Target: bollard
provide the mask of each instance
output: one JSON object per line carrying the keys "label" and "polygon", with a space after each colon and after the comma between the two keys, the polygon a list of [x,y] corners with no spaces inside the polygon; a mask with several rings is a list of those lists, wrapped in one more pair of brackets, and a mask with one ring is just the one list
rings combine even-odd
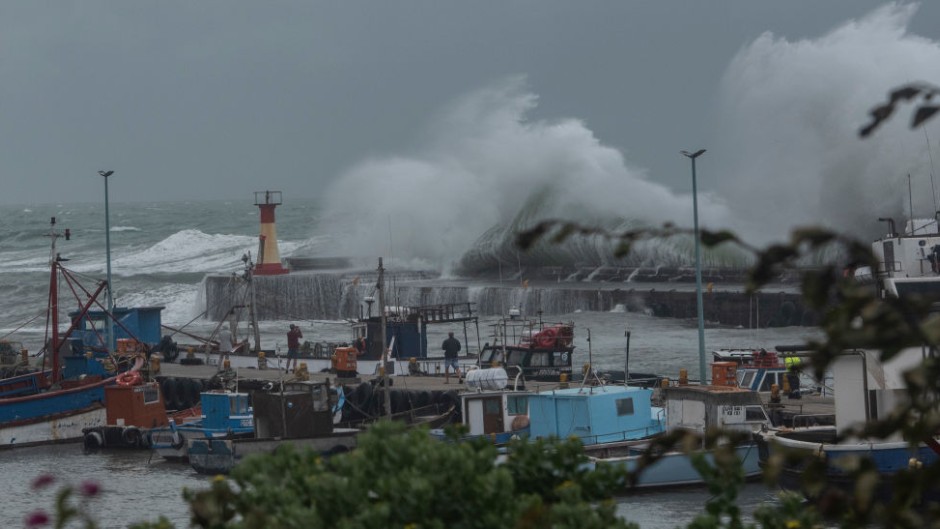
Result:
{"label": "bollard", "polygon": [[560,385],[559,383],[560,388],[565,389],[569,388],[568,379],[568,374],[566,373],[561,373],[559,377],[559,379]]}
{"label": "bollard", "polygon": [[688,385],[688,373],[687,369],[682,368],[684,369],[680,369],[679,374],[679,380],[678,382],[680,386],[683,386]]}

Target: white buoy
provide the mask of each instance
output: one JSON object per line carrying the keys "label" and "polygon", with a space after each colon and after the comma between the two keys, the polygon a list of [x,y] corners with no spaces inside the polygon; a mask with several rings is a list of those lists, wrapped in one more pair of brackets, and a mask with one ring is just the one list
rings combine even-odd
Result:
{"label": "white buoy", "polygon": [[508,383],[508,375],[504,368],[498,367],[497,368],[477,369],[470,370],[466,375],[465,382],[467,387],[482,390],[500,390],[505,388]]}

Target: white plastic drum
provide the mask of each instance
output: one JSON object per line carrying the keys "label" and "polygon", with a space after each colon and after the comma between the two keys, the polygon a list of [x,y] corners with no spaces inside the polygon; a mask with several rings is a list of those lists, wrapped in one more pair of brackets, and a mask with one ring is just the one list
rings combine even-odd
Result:
{"label": "white plastic drum", "polygon": [[472,388],[484,390],[500,390],[505,388],[508,383],[508,374],[502,367],[497,368],[477,369],[471,370],[466,373],[465,383],[468,388]]}

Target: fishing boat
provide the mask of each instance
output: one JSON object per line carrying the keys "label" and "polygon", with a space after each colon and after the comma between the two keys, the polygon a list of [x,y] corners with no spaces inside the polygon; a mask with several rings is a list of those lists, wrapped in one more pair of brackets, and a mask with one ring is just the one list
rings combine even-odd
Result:
{"label": "fishing boat", "polygon": [[798,369],[802,363],[801,357],[792,354],[794,347],[778,346],[774,351],[763,348],[729,349],[720,349],[713,352],[713,362],[722,368],[734,366],[737,386],[741,388],[759,392],[770,392],[775,384],[786,395],[791,398],[801,398],[804,382],[801,378]]}
{"label": "fishing boat", "polygon": [[[878,501],[889,501],[892,495],[894,476],[904,468],[936,464],[940,459],[940,437],[929,435],[922,439],[904,439],[898,432],[886,438],[862,438],[849,434],[854,429],[869,421],[888,416],[897,406],[905,404],[905,372],[918,367],[931,353],[926,347],[904,349],[887,362],[880,361],[877,352],[864,350],[846,351],[836,358],[832,365],[835,391],[835,425],[772,429],[762,432],[759,437],[761,465],[766,465],[778,454],[803,457],[787,457],[779,474],[779,485],[786,489],[798,491],[813,499],[831,489],[853,494],[855,483],[851,470],[860,459],[868,459],[880,475],[874,490]],[[808,460],[825,460],[826,485],[822,488],[805,489],[801,481]],[[940,487],[935,487],[925,495],[940,500]]]}
{"label": "fishing boat", "polygon": [[86,453],[92,453],[104,449],[142,449],[149,448],[149,438],[144,434],[148,429],[168,425],[168,417],[160,389],[159,383],[153,382],[144,382],[138,371],[130,371],[117,377],[117,384],[105,387],[106,425],[83,429],[83,448]]}
{"label": "fishing boat", "polygon": [[[662,433],[664,429],[664,409],[652,405],[653,389],[618,385],[583,385],[579,387],[559,387],[550,391],[537,392],[525,389],[520,373],[516,373],[510,387],[507,371],[500,367],[468,371],[466,383],[468,391],[460,395],[462,424],[466,430],[461,439],[484,438],[501,447],[514,439],[562,438],[576,437],[586,446],[614,442],[647,438]],[[441,439],[450,439],[451,434],[443,430],[431,430],[432,436]]]}
{"label": "fishing boat", "polygon": [[228,439],[252,436],[254,431],[253,412],[249,399],[249,394],[240,392],[209,391],[201,393],[200,398],[201,413],[199,417],[179,423],[171,418],[167,425],[147,430],[147,443],[154,452],[169,461],[188,462],[188,441],[195,439]]}
{"label": "fishing boat", "polygon": [[551,323],[539,322],[513,317],[502,319],[494,325],[493,342],[485,343],[480,354],[480,366],[500,366],[520,373],[525,380],[546,380],[557,381],[571,377],[574,351],[574,323]]}
{"label": "fishing boat", "polygon": [[[70,231],[58,232],[54,216],[48,235],[51,239],[49,291],[47,313],[47,336],[41,353],[41,367],[0,381],[0,449],[13,447],[82,440],[84,429],[104,425],[106,419],[104,406],[105,388],[115,383],[118,373],[130,366],[129,357],[119,358],[111,354],[114,342],[108,343],[103,330],[117,326],[109,336],[136,338],[133,329],[102,307],[98,298],[107,287],[107,282],[101,280],[93,290],[81,285],[76,276],[63,265],[66,260],[56,250],[57,238],[70,239]],[[65,284],[73,296],[77,309],[70,313],[70,325],[63,333],[60,329],[60,310],[59,291],[60,283]],[[157,319],[162,307],[155,307]],[[92,310],[97,305],[101,310]]]}
{"label": "fishing boat", "polygon": [[[662,395],[665,407],[665,431],[683,430],[699,434],[719,428],[725,431],[738,431],[749,435],[770,426],[770,421],[756,392],[732,386],[700,385],[680,385],[663,388]],[[649,488],[700,484],[704,481],[692,463],[691,453],[702,452],[708,460],[713,462],[711,451],[701,448],[690,452],[678,449],[659,454],[659,458],[640,473],[630,488]],[[632,472],[638,471],[644,453],[650,445],[649,439],[636,441],[599,443],[585,447],[590,467],[612,466]],[[749,441],[737,445],[734,451],[741,462],[745,478],[757,477],[761,473],[756,442]]]}
{"label": "fishing boat", "polygon": [[252,429],[255,435],[223,438],[207,436],[186,439],[189,463],[197,472],[205,474],[227,474],[244,457],[252,454],[273,452],[280,445],[287,443],[328,455],[348,451],[356,446],[356,435],[362,430],[355,428],[339,428],[334,426],[336,408],[343,404],[335,400],[340,393],[334,392],[328,382],[294,382],[284,384],[278,391],[253,391],[250,396],[253,404]]}
{"label": "fishing boat", "polygon": [[903,297],[914,295],[926,297],[934,301],[940,300],[940,228],[938,212],[933,219],[911,219],[907,221],[903,233],[897,232],[895,221],[890,218],[879,218],[888,224],[888,232],[875,240],[872,244],[872,252],[877,262],[877,268],[873,270],[867,266],[846,270],[847,274],[851,273],[853,277],[862,282],[874,282],[880,297]]}
{"label": "fishing boat", "polygon": [[[484,438],[499,446],[507,444],[510,440],[528,437],[530,432],[529,407],[529,399],[533,392],[524,390],[520,375],[516,375],[512,387],[508,387],[509,379],[507,371],[500,367],[481,369],[472,369],[467,372],[465,380],[467,391],[459,395],[460,403],[460,415],[465,432],[461,436],[461,440]],[[443,428],[433,428],[429,431],[432,437],[442,440],[451,439],[451,433]]]}

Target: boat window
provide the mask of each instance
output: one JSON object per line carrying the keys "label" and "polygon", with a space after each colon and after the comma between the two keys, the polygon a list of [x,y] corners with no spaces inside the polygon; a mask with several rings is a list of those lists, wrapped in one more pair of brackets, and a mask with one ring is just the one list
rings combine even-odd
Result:
{"label": "boat window", "polygon": [[508,356],[507,363],[509,365],[524,365],[524,361],[526,352],[524,351],[510,351]]}
{"label": "boat window", "polygon": [[616,407],[618,416],[633,415],[634,413],[634,404],[632,398],[626,398],[622,399],[616,399]]}
{"label": "boat window", "polygon": [[754,421],[759,422],[767,421],[767,417],[762,407],[758,406],[747,406],[745,409],[745,421],[750,422]]}
{"label": "boat window", "polygon": [[766,374],[763,379],[757,391],[771,391],[771,386],[776,383],[774,379],[775,377],[771,374]]}
{"label": "boat window", "polygon": [[568,352],[564,351],[560,352],[553,352],[553,366],[565,366],[570,365],[570,358]]}
{"label": "boat window", "polygon": [[527,415],[527,397],[523,396],[509,396],[507,399],[507,411],[509,415]]}
{"label": "boat window", "polygon": [[550,364],[550,353],[544,352],[533,352],[530,358],[530,363],[529,365],[534,367],[549,366]]}
{"label": "boat window", "polygon": [[744,388],[750,388],[754,378],[755,374],[754,372],[748,372],[744,374],[740,383],[740,386]]}
{"label": "boat window", "polygon": [[144,389],[143,394],[144,404],[149,404],[159,402],[159,393],[156,387],[151,387],[149,386]]}
{"label": "boat window", "polygon": [[244,398],[235,397],[230,399],[230,414],[233,415],[243,414],[247,413],[247,402]]}

